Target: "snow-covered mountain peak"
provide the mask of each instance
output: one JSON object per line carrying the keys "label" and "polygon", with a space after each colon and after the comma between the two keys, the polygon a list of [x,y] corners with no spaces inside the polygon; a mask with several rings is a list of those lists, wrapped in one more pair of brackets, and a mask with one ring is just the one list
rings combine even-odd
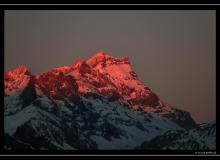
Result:
{"label": "snow-covered mountain peak", "polygon": [[104,52],[100,52],[102,51],[98,52],[97,52],[95,56],[96,57],[111,57],[111,56]]}
{"label": "snow-covered mountain peak", "polygon": [[31,75],[31,74],[28,68],[26,67],[28,66],[22,65],[19,66],[15,69],[6,73],[7,74],[11,76],[18,76],[27,75]]}
{"label": "snow-covered mountain peak", "polygon": [[121,64],[130,64],[129,59],[127,57],[123,58],[119,58],[113,57],[103,52],[98,52],[98,53],[87,61],[87,65],[88,63],[91,67],[95,67],[98,66],[104,68],[102,67],[107,67],[114,64],[120,65]]}
{"label": "snow-covered mountain peak", "polygon": [[26,87],[27,87],[31,79],[33,79],[33,76],[29,70],[25,65],[20,65],[20,66],[13,70],[6,73],[4,78],[5,94],[6,95],[11,95],[16,93],[17,92],[21,91]]}
{"label": "snow-covered mountain peak", "polygon": [[[140,81],[133,70],[128,58],[115,58],[101,51],[87,61],[81,59],[72,65],[68,66],[64,66],[52,69],[37,76],[31,75],[26,66],[22,65],[16,69],[5,74],[4,85],[5,83],[5,128],[6,144],[5,148],[10,149],[20,149],[24,148],[45,149],[133,149],[137,146],[146,147],[141,145],[142,143],[149,142],[157,136],[163,137],[157,144],[163,144],[163,138],[169,138],[167,142],[173,141],[168,136],[177,133],[187,138],[188,133],[193,135],[189,138],[193,143],[189,142],[193,149],[198,146],[198,150],[205,145],[215,148],[215,124],[211,125],[210,124],[198,126],[191,117],[188,112],[175,108],[164,102],[149,88]],[[204,139],[208,139],[202,142],[202,146],[195,145],[193,144],[201,141],[194,137],[194,133]],[[179,142],[179,139],[174,139],[173,143]]]}

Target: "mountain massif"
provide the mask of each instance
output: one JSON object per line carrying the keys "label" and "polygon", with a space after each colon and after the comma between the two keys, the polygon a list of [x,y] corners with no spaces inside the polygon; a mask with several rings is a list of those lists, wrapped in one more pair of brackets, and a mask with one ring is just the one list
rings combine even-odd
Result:
{"label": "mountain massif", "polygon": [[216,147],[215,141],[216,135],[216,127],[215,122],[199,125],[191,117],[189,112],[178,109],[162,101],[159,96],[141,82],[136,74],[133,70],[128,58],[115,58],[101,51],[87,61],[82,59],[69,66],[66,66],[53,69],[39,75],[33,75],[27,67],[22,65],[15,69],[6,73],[4,79],[5,94],[4,96],[5,104],[4,108],[5,132],[5,149],[9,150],[14,149],[33,149],[42,150],[61,149],[68,150],[91,149],[145,149],[149,150],[154,149],[158,150],[167,149],[201,150],[206,149],[214,150]]}

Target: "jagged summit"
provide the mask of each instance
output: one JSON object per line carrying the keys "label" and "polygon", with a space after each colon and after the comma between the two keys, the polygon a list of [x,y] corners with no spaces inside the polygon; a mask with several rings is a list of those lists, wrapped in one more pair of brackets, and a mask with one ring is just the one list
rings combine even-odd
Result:
{"label": "jagged summit", "polygon": [[98,52],[95,56],[91,57],[88,61],[87,59],[87,64],[88,64],[92,67],[96,67],[98,65],[102,65],[100,66],[105,67],[109,65],[116,64],[130,64],[129,59],[127,57],[121,58],[117,58],[109,55],[109,54],[102,52]]}
{"label": "jagged summit", "polygon": [[27,75],[31,75],[31,73],[27,67],[26,65],[21,65],[19,66],[13,70],[6,73],[7,74],[16,76]]}
{"label": "jagged summit", "polygon": [[98,52],[95,54],[95,57],[111,57],[111,56],[104,52],[100,52],[102,51]]}
{"label": "jagged summit", "polygon": [[112,57],[107,54],[103,52],[99,52],[94,55],[96,56],[91,57],[88,61],[87,59],[87,64],[88,64],[92,67],[94,67],[100,63],[102,63],[106,62],[107,59],[114,58]]}
{"label": "jagged summit", "polygon": [[4,78],[5,94],[6,95],[10,95],[15,94],[15,92],[23,90],[26,86],[27,87],[30,82],[30,80],[34,77],[29,70],[25,65],[20,65],[15,69],[6,73]]}

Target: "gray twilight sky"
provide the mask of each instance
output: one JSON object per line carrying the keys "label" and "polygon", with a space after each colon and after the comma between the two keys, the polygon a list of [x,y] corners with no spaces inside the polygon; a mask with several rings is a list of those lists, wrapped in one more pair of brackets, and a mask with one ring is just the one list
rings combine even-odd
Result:
{"label": "gray twilight sky", "polygon": [[99,51],[103,51],[115,57],[129,57],[134,71],[138,74],[140,80],[158,94],[161,99],[181,109],[189,111],[194,119],[198,122],[207,122],[215,119],[215,110],[216,68],[216,50],[215,11],[210,11],[206,10],[202,11],[197,10],[195,11],[186,10],[180,11],[159,11],[141,10],[137,11],[133,10],[129,11],[104,10],[97,11],[93,10],[89,11],[84,10],[72,11],[5,11],[5,70],[8,71],[15,68],[21,64],[27,65],[34,74],[39,74],[52,68],[66,65],[70,65],[80,58],[88,59]]}

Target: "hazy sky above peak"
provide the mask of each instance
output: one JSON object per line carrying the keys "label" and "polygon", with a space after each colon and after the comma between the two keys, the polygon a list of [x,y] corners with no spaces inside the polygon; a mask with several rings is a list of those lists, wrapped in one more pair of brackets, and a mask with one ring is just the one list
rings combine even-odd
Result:
{"label": "hazy sky above peak", "polygon": [[11,70],[22,64],[26,64],[34,74],[39,74],[44,72],[53,68],[72,64],[79,59],[87,60],[98,52],[102,51],[116,57],[129,57],[133,69],[137,74],[142,82],[158,94],[161,99],[178,108],[189,111],[194,119],[198,122],[207,122],[215,119],[215,110],[216,68],[216,32],[215,11],[204,10],[204,11],[197,10],[193,11],[188,10],[178,11],[158,11],[143,10],[119,11],[120,10],[98,11],[94,10],[88,11],[84,10],[72,11],[33,11],[29,10],[21,11],[5,11],[5,71]]}

